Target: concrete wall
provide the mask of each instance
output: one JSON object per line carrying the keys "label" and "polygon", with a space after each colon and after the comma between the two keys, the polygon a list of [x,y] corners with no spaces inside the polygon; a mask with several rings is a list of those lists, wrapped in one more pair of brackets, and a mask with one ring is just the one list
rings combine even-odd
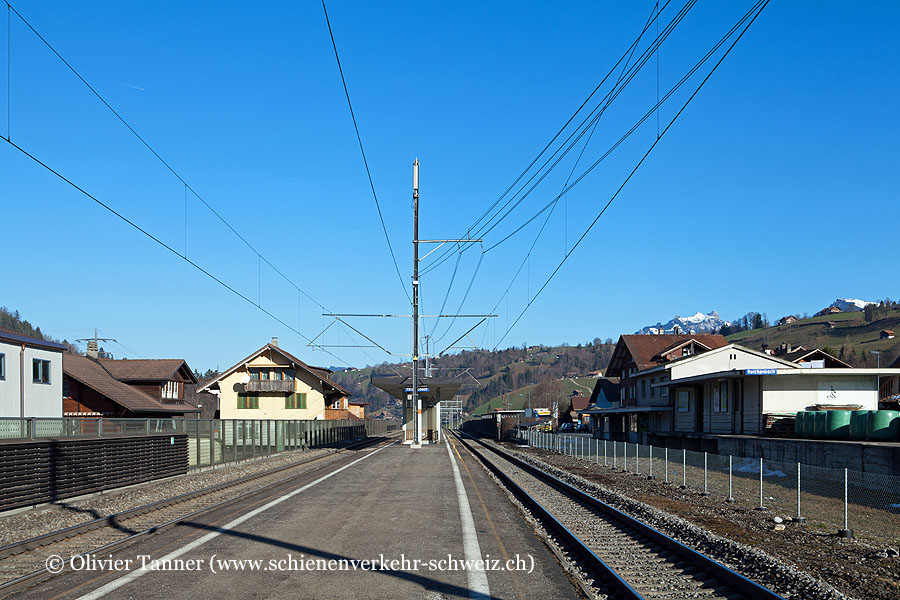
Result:
{"label": "concrete wall", "polygon": [[803,374],[766,376],[762,376],[763,394],[763,413],[795,412],[804,410],[811,405],[820,404],[828,404],[841,405],[858,404],[864,409],[877,409],[878,397],[877,376],[832,374],[820,375],[811,370]]}
{"label": "concrete wall", "polygon": [[[5,378],[0,381],[0,417],[15,417],[62,418],[62,353],[54,351],[26,347],[24,354],[24,394],[25,414],[21,415],[20,390],[20,361],[21,345],[0,342],[0,353],[5,354]],[[33,359],[50,360],[50,384],[34,383],[32,377]]]}
{"label": "concrete wall", "polygon": [[718,441],[718,454],[758,458],[789,463],[799,462],[808,465],[838,469],[848,468],[853,470],[888,475],[900,475],[900,444],[892,443],[809,440],[802,440],[778,438],[754,438],[739,436],[719,436]]}
{"label": "concrete wall", "polygon": [[[296,368],[295,385],[295,392],[308,394],[306,409],[285,409],[286,393],[259,393],[259,409],[237,409],[238,391],[243,389],[242,377],[248,373],[247,366],[242,366],[219,382],[220,393],[220,419],[264,419],[287,420],[309,420],[325,418],[325,400],[318,377],[300,368]],[[280,354],[267,350],[249,362],[249,367],[291,367],[290,362]]]}

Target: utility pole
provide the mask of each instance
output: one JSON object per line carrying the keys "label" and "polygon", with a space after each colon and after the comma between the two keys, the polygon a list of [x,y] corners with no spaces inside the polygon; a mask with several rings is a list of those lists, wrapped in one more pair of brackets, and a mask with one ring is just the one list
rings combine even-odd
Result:
{"label": "utility pole", "polygon": [[415,433],[414,446],[421,446],[422,425],[421,421],[422,413],[421,401],[418,392],[418,324],[419,296],[419,277],[418,273],[419,259],[419,253],[418,249],[419,239],[418,229],[419,211],[418,202],[419,198],[418,185],[419,162],[416,157],[413,167],[413,209],[414,213],[413,222],[413,266],[412,289],[412,399],[414,413]]}

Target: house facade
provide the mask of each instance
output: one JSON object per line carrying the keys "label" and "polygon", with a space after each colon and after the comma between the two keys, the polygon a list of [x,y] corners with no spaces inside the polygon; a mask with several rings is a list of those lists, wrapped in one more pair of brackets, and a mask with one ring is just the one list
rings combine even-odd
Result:
{"label": "house facade", "polygon": [[234,419],[312,420],[326,418],[326,410],[342,410],[350,393],[329,378],[331,370],[310,366],[281,348],[274,339],[202,387],[197,392],[216,396],[219,408],[219,419]]}
{"label": "house facade", "polygon": [[176,359],[123,360],[101,359],[96,357],[67,354],[63,356],[63,388],[62,397],[63,415],[68,418],[180,418],[198,413],[198,409],[184,401],[184,384],[196,383],[196,379],[184,360]]}
{"label": "house facade", "polygon": [[672,402],[667,387],[656,385],[669,380],[668,370],[659,368],[674,361],[696,356],[729,345],[722,335],[702,334],[677,334],[643,335],[637,334],[620,336],[606,371],[607,377],[619,378],[619,400],[617,406],[597,411],[597,422],[600,426],[602,417],[602,435],[608,439],[639,441],[650,431],[669,431],[673,426]]}
{"label": "house facade", "polygon": [[62,371],[63,353],[66,348],[60,344],[14,333],[0,330],[0,417],[27,418],[31,417],[44,418],[59,418],[63,417],[62,396],[63,380]]}

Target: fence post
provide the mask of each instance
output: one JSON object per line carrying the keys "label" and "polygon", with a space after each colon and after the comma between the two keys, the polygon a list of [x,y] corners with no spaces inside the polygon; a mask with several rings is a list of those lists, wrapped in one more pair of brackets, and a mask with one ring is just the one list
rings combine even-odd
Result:
{"label": "fence post", "polygon": [[636,472],[635,475],[640,475],[640,446],[637,442],[635,446]]}
{"label": "fence post", "polygon": [[198,468],[202,466],[201,456],[202,457],[201,451],[200,428],[200,422],[198,419],[196,422],[195,436],[196,458],[196,465]]}
{"label": "fence post", "polygon": [[800,462],[797,462],[797,512],[794,521],[801,524],[805,523],[806,519],[805,517],[801,516],[800,502],[801,488],[801,466]]}
{"label": "fence post", "polygon": [[617,444],[615,440],[613,440],[613,457],[614,461],[613,468],[615,471],[618,467],[617,466]]}
{"label": "fence post", "polygon": [[649,450],[649,471],[648,480],[652,480],[654,479],[653,472],[653,463],[652,448],[653,448],[652,444],[648,446]]}
{"label": "fence post", "polygon": [[209,462],[210,466],[214,465],[216,463],[215,456],[215,420],[208,420],[210,432],[209,433],[210,460]]}
{"label": "fence post", "polygon": [[97,433],[98,437],[102,437],[102,428],[103,430],[102,423],[102,418],[98,418],[97,421]]}
{"label": "fence post", "polygon": [[626,441],[624,442],[623,443],[623,469],[626,473],[628,471],[627,456],[627,441]]}
{"label": "fence post", "polygon": [[668,449],[667,445],[664,449],[664,469],[665,473],[664,477],[664,481],[667,485],[669,483],[668,472]]}
{"label": "fence post", "polygon": [[35,439],[36,435],[36,417],[29,417],[27,423],[28,435],[29,439]]}
{"label": "fence post", "polygon": [[726,499],[726,503],[734,503],[735,499],[733,496],[732,468],[732,459],[733,459],[732,455],[729,455],[729,469],[728,473],[729,477],[729,489],[728,496]]}
{"label": "fence post", "polygon": [[838,530],[838,537],[848,539],[855,537],[852,529],[849,529],[848,516],[848,468],[844,468],[844,515],[843,528]]}
{"label": "fence post", "polygon": [[682,447],[683,465],[682,475],[683,477],[683,482],[680,489],[687,489],[686,480],[686,450]]}
{"label": "fence post", "polygon": [[704,489],[700,496],[710,496],[708,489],[708,452],[704,451]]}
{"label": "fence post", "polygon": [[150,434],[150,419],[148,418],[146,419],[145,420],[145,434],[148,435]]}
{"label": "fence post", "polygon": [[757,510],[762,511],[766,510],[763,500],[763,475],[764,469],[763,458],[761,457],[759,461],[759,506],[754,509]]}

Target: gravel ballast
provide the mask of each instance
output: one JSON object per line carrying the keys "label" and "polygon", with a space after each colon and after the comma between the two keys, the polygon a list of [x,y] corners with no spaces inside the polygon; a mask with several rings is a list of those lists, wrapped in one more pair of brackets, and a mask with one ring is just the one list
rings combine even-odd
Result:
{"label": "gravel ballast", "polygon": [[660,529],[672,537],[723,562],[738,571],[788,597],[801,598],[853,598],[883,600],[900,598],[900,557],[895,555],[895,548],[875,547],[858,540],[842,540],[833,535],[822,534],[792,521],[788,515],[779,515],[725,503],[723,498],[702,497],[697,490],[684,489],[568,456],[532,448],[511,446],[506,448],[525,460],[596,496],[605,502]]}

